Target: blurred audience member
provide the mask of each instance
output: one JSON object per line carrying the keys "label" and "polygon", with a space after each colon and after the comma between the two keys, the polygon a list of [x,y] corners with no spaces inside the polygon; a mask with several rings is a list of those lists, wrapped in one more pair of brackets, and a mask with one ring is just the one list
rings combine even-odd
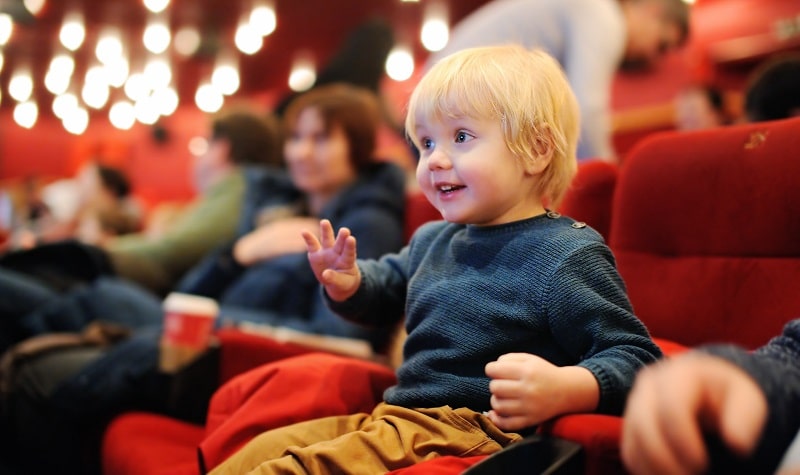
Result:
{"label": "blurred audience member", "polygon": [[727,125],[734,121],[729,112],[722,92],[716,87],[709,85],[692,85],[679,92],[674,101],[675,111],[675,122],[677,130],[698,130]]}
{"label": "blurred audience member", "polygon": [[152,239],[145,234],[129,235],[110,240],[103,246],[110,259],[112,267],[117,276],[132,280],[162,295],[173,287],[188,269],[197,263],[209,252],[222,243],[234,237],[245,189],[244,169],[250,166],[282,167],[278,126],[273,117],[252,111],[235,109],[224,111],[212,119],[207,152],[195,158],[192,169],[193,179],[199,197],[183,210],[176,221],[158,238]]}
{"label": "blurred audience member", "polygon": [[670,51],[683,45],[689,33],[689,8],[683,0],[493,0],[471,13],[453,28],[448,45],[441,51],[430,58],[428,65],[451,53],[469,47],[517,42],[528,48],[540,48],[556,58],[565,70],[579,103],[582,122],[582,129],[577,158],[595,158],[616,159],[611,143],[610,120],[610,98],[612,82],[617,69],[624,65],[646,66],[653,63]]}
{"label": "blurred audience member", "polygon": [[[156,293],[165,294],[174,286],[187,270],[200,261],[208,252],[235,236],[238,215],[241,209],[245,190],[245,169],[251,166],[281,168],[280,133],[274,117],[247,109],[234,109],[224,111],[213,118],[210,125],[209,141],[207,151],[195,158],[190,172],[198,194],[196,198],[184,207],[168,228],[155,237],[143,231],[101,240],[96,246],[65,246],[63,241],[51,243],[60,247],[62,259],[52,259],[43,264],[39,256],[47,252],[46,245],[29,250],[27,255],[15,253],[6,254],[0,261],[0,267],[10,267],[19,270],[30,264],[40,269],[46,266],[49,277],[57,273],[66,282],[75,272],[75,266],[63,264],[74,255],[68,254],[71,249],[78,255],[91,254],[94,258],[93,262],[102,261],[97,274],[112,273],[121,278],[130,280]],[[98,225],[88,220],[81,232],[97,235]]]}
{"label": "blurred audience member", "polygon": [[[338,318],[324,303],[322,292],[309,265],[301,230],[317,229],[321,217],[359,233],[358,253],[375,258],[402,247],[405,198],[405,173],[392,163],[381,163],[375,155],[377,130],[381,121],[376,97],[364,89],[338,83],[315,88],[291,101],[284,114],[286,137],[283,147],[288,171],[264,168],[246,170],[246,199],[239,216],[238,237],[216,248],[189,272],[173,290],[214,298],[220,303],[220,323],[245,325],[267,332],[277,328],[276,338],[282,341],[287,332],[358,339],[356,346],[382,351],[394,327],[370,328]],[[79,331],[89,322],[112,322],[136,329],[130,337],[109,347],[65,348],[25,359],[17,387],[6,405],[6,430],[13,430],[14,454],[30,474],[33,469],[85,474],[97,472],[99,433],[112,416],[130,408],[174,413],[187,408],[172,406],[158,367],[163,310],[161,298],[118,279],[102,276],[91,285],[57,296],[27,285],[20,278],[0,286],[0,296],[26,294],[49,302],[30,313],[13,316],[2,313],[8,299],[0,299],[0,344],[6,335],[29,337],[55,331]],[[203,404],[202,395],[190,398],[193,404]],[[34,340],[27,340],[7,353],[11,353]],[[6,282],[7,272],[0,272],[0,284]],[[193,380],[189,383],[205,384],[209,382]],[[275,359],[286,355],[276,351]],[[45,451],[46,457],[32,457]]]}
{"label": "blurred audience member", "polygon": [[800,115],[800,54],[781,55],[769,60],[756,69],[751,75],[746,88],[744,104],[744,110],[747,121],[753,122],[782,119]]}
{"label": "blurred audience member", "polygon": [[13,244],[18,248],[30,248],[41,243],[73,238],[92,244],[100,244],[109,237],[131,233],[140,230],[143,217],[141,209],[132,195],[130,181],[123,171],[117,168],[104,164],[99,160],[91,160],[82,166],[74,178],[57,181],[42,187],[39,192],[31,195],[40,197],[28,205],[28,222],[15,233]]}

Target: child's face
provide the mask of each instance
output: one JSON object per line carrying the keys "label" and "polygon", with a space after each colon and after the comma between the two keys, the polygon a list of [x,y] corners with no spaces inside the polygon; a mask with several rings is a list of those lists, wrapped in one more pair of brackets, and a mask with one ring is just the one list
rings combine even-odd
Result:
{"label": "child's face", "polygon": [[515,157],[507,147],[499,119],[453,118],[446,117],[442,121],[419,118],[415,132],[420,144],[420,158],[417,168],[417,180],[426,197],[442,214],[447,221],[461,224],[496,225],[521,220],[544,212],[541,202],[533,187],[538,177],[527,171],[520,158]]}

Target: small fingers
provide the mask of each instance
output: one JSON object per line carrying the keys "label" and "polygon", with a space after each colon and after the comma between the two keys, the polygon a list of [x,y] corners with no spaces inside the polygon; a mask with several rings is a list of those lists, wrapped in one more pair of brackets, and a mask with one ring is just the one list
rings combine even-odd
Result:
{"label": "small fingers", "polygon": [[495,397],[506,398],[519,397],[522,391],[521,385],[519,381],[515,380],[494,379],[490,381],[489,386],[490,391]]}
{"label": "small fingers", "polygon": [[496,411],[491,410],[488,415],[489,419],[499,428],[505,431],[515,431],[531,425],[526,417],[518,416],[514,416],[508,417],[499,415]]}
{"label": "small fingers", "polygon": [[320,243],[316,236],[312,233],[308,231],[302,231],[301,234],[305,242],[308,252],[311,253],[319,251],[321,247]]}
{"label": "small fingers", "polygon": [[339,254],[345,254],[348,239],[351,235],[350,230],[344,227],[339,230],[334,245],[334,250]]}
{"label": "small fingers", "polygon": [[334,233],[332,225],[330,221],[326,219],[322,219],[320,222],[320,239],[322,247],[326,248],[330,248],[335,245],[335,241]]}

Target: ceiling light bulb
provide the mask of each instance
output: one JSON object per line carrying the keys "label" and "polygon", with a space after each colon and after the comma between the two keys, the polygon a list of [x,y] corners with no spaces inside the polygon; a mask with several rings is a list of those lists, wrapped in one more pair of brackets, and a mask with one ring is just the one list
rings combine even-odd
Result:
{"label": "ceiling light bulb", "polygon": [[25,102],[32,96],[33,86],[33,82],[30,73],[26,72],[22,72],[14,75],[9,82],[8,87],[8,92],[10,96],[18,102]]}
{"label": "ceiling light bulb", "polygon": [[171,34],[167,25],[162,22],[153,22],[148,24],[143,34],[143,42],[147,50],[155,54],[159,54],[165,51],[169,46],[171,39]]}
{"label": "ceiling light bulb", "polygon": [[28,11],[34,16],[38,14],[41,10],[45,3],[45,0],[23,0],[23,4]]}
{"label": "ceiling light bulb", "polygon": [[114,32],[110,32],[103,35],[98,41],[95,51],[96,57],[101,63],[106,64],[115,60],[123,54],[123,45],[117,33]]}
{"label": "ceiling light bulb", "polygon": [[59,33],[59,40],[64,47],[71,51],[76,51],[82,44],[85,38],[86,33],[82,17],[78,14],[70,14],[65,17],[65,19]]}
{"label": "ceiling light bulb", "polygon": [[11,16],[5,13],[0,13],[0,45],[5,45],[9,40],[13,31],[13,21]]}
{"label": "ceiling light bulb", "polygon": [[240,79],[238,70],[233,65],[221,65],[216,67],[213,73],[212,72],[211,82],[220,92],[226,95],[230,95],[236,92],[240,85]]}
{"label": "ceiling light bulb", "polygon": [[38,117],[38,108],[35,102],[27,101],[16,105],[13,112],[13,116],[16,123],[22,127],[29,129],[35,125]]}
{"label": "ceiling light bulb", "polygon": [[195,96],[195,102],[199,109],[208,113],[214,113],[220,110],[224,102],[224,97],[212,84],[203,84],[197,90]]}
{"label": "ceiling light bulb", "polygon": [[276,30],[277,20],[274,8],[270,5],[256,5],[250,13],[249,22],[250,25],[256,32],[262,36],[267,36]]}
{"label": "ceiling light bulb", "polygon": [[111,106],[109,110],[109,120],[114,127],[121,130],[128,130],[132,128],[136,120],[133,104],[127,101],[118,101]]}
{"label": "ceiling light bulb", "polygon": [[236,31],[234,40],[237,47],[241,52],[250,55],[254,54],[260,50],[263,44],[263,40],[260,34],[248,23],[241,23]]}
{"label": "ceiling light bulb", "polygon": [[188,27],[183,27],[175,35],[174,42],[174,46],[177,52],[182,55],[187,57],[192,55],[199,49],[201,42],[200,34],[196,28]]}
{"label": "ceiling light bulb", "polygon": [[429,19],[424,22],[421,32],[421,41],[423,45],[427,50],[432,52],[439,51],[445,47],[449,39],[449,28],[446,22],[441,19]]}
{"label": "ceiling light bulb", "polygon": [[158,13],[166,9],[170,2],[169,0],[144,0],[144,4],[146,8],[150,11],[154,13]]}
{"label": "ceiling light bulb", "polygon": [[412,55],[408,48],[404,47],[395,47],[389,54],[386,61],[385,69],[389,77],[397,81],[404,81],[411,77],[414,71],[414,60]]}
{"label": "ceiling light bulb", "polygon": [[62,120],[62,124],[67,131],[76,135],[81,135],[87,129],[89,121],[89,115],[86,109],[79,106],[70,110],[66,116]]}
{"label": "ceiling light bulb", "polygon": [[78,107],[78,101],[76,95],[69,93],[63,93],[56,96],[53,101],[52,108],[54,115],[59,118],[62,119],[67,116],[70,111]]}
{"label": "ceiling light bulb", "polygon": [[288,82],[289,87],[296,92],[301,92],[310,89],[314,84],[316,80],[316,72],[313,65],[310,61],[297,61],[292,70]]}

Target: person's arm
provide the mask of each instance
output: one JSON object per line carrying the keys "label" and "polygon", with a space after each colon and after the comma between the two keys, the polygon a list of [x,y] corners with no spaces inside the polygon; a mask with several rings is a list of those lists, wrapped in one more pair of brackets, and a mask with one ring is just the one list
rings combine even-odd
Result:
{"label": "person's arm", "polygon": [[551,332],[558,345],[576,361],[575,365],[557,366],[533,354],[508,354],[487,365],[486,374],[491,378],[492,406],[489,416],[503,430],[516,430],[533,425],[563,414],[581,412],[621,413],[626,395],[639,368],[656,360],[661,353],[649,337],[644,326],[631,312],[630,305],[608,249],[602,244],[594,243],[582,247],[566,257],[552,277],[549,294],[544,304],[547,309]]}
{"label": "person's arm", "polygon": [[233,249],[233,254],[236,260],[240,265],[247,266],[282,255],[306,251],[305,244],[302,237],[302,232],[308,232],[316,235],[319,227],[319,220],[314,217],[293,217],[283,218],[261,226],[238,239]]}
{"label": "person's arm", "polygon": [[561,62],[579,105],[581,117],[581,132],[578,150],[578,158],[598,158],[616,162],[616,155],[611,143],[611,95],[613,81],[623,56],[625,45],[625,26],[618,2],[601,1],[583,4],[578,8],[573,8],[569,13],[570,17],[565,21],[565,50]]}
{"label": "person's arm", "polygon": [[127,235],[111,240],[105,247],[117,275],[134,281],[158,293],[165,293],[171,290],[181,276],[214,248],[234,237],[244,192],[244,183],[241,174],[237,172],[227,177],[183,212],[179,221],[158,239],[152,240],[144,234]]}
{"label": "person's arm", "polygon": [[552,277],[545,303],[547,310],[549,327],[558,345],[576,361],[575,365],[589,370],[596,378],[600,391],[597,407],[593,409],[600,413],[616,415],[622,414],[627,396],[637,372],[643,367],[658,360],[662,355],[660,349],[652,340],[644,324],[634,315],[622,279],[616,269],[613,256],[607,246],[599,242],[594,242],[578,248],[565,257]]}
{"label": "person's arm", "polygon": [[638,376],[625,413],[622,446],[623,461],[633,473],[666,473],[678,467],[697,470],[710,467],[723,472],[728,468],[745,473],[773,473],[800,426],[800,330],[800,319],[786,325],[783,333],[755,352],[730,345],[709,346],[666,361],[644,371]]}
{"label": "person's arm", "polygon": [[637,378],[625,410],[621,451],[625,466],[635,474],[699,473],[709,469],[709,457],[703,433],[709,430],[717,431],[734,452],[743,456],[752,452],[763,427],[767,412],[767,401],[757,384],[745,371],[721,358],[698,352],[692,352],[644,369]]}

